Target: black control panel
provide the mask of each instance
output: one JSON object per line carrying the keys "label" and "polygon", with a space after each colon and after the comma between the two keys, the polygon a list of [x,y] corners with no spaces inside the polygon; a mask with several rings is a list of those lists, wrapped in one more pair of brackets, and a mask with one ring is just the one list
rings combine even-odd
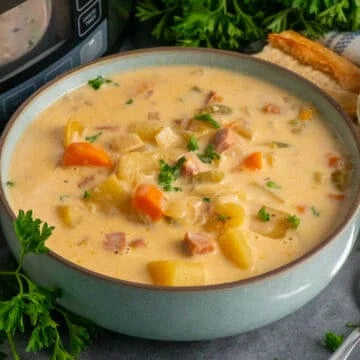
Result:
{"label": "black control panel", "polygon": [[75,21],[74,28],[77,29],[77,35],[80,39],[85,36],[96,26],[104,19],[104,13],[103,4],[101,0],[75,0],[75,5],[74,9],[75,15]]}

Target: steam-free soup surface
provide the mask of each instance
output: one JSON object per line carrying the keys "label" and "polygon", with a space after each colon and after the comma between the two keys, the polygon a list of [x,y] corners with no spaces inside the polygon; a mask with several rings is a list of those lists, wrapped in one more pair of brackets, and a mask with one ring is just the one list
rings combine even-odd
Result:
{"label": "steam-free soup surface", "polygon": [[288,263],[307,252],[322,241],[342,217],[351,168],[340,143],[315,107],[268,83],[253,78],[214,68],[176,66],[147,69],[99,77],[62,97],[37,116],[17,145],[9,175],[9,190],[13,211],[33,209],[35,216],[56,227],[46,245],[54,252],[81,266],[103,274],[131,281],[164,285],[196,285],[222,283],[252,277]]}

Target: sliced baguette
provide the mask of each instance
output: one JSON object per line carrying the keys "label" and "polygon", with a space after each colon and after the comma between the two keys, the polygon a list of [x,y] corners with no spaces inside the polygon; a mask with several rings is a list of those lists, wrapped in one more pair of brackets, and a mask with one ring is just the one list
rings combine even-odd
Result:
{"label": "sliced baguette", "polygon": [[318,43],[306,38],[292,30],[288,30],[280,33],[273,33],[269,34],[268,39],[271,45],[279,49],[288,54],[292,55],[302,63],[310,65],[314,68],[326,73],[333,77],[343,89],[358,93],[360,93],[360,69],[346,59],[342,57]]}

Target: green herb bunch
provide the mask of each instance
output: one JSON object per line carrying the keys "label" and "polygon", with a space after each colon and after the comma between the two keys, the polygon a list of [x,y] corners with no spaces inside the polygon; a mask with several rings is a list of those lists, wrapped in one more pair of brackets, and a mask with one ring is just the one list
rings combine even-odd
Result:
{"label": "green herb bunch", "polygon": [[156,39],[183,46],[196,46],[234,50],[238,50],[246,46],[252,41],[265,39],[267,32],[280,32],[287,29],[294,29],[311,38],[318,38],[328,31],[333,30],[350,30],[354,31],[360,29],[360,0],[141,0],[137,6],[137,18],[141,21],[153,20],[155,24],[152,33]]}
{"label": "green herb bunch", "polygon": [[[33,219],[31,211],[25,212],[20,210],[17,218],[14,222],[14,228],[21,247],[19,262],[17,267],[12,271],[0,271],[0,343],[7,339],[12,354],[12,358],[16,360],[20,359],[14,340],[15,335],[19,332],[32,331],[25,351],[30,352],[36,352],[47,349],[51,350],[51,360],[73,360],[89,345],[91,336],[96,328],[93,324],[74,315],[62,309],[55,303],[60,294],[58,290],[40,286],[34,283],[22,270],[23,260],[28,253],[41,254],[48,252],[45,242],[51,234],[54,228],[38,219]],[[60,322],[66,325],[69,337],[69,346],[65,347],[59,332]],[[0,359],[7,357],[4,353],[0,351]]]}

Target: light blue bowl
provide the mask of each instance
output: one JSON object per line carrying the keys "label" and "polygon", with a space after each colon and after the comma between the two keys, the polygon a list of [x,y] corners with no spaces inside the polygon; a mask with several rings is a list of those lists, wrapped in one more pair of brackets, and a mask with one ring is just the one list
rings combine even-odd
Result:
{"label": "light blue bowl", "polygon": [[198,287],[174,288],[145,285],[119,280],[90,271],[75,264],[52,252],[47,255],[30,255],[26,257],[24,266],[29,275],[41,284],[58,287],[63,290],[61,305],[105,328],[126,334],[145,338],[171,340],[201,340],[234,335],[260,327],[286,316],[306,303],[324,289],[343,265],[353,246],[358,231],[359,181],[359,140],[350,121],[335,102],[317,87],[300,77],[282,68],[254,58],[234,53],[214,50],[174,48],[159,48],[125,53],[103,59],[68,73],[45,86],[24,103],[11,119],[1,138],[1,156],[0,160],[2,209],[0,213],[3,230],[10,247],[15,256],[19,256],[19,245],[12,227],[14,215],[9,206],[6,186],[11,158],[16,144],[26,129],[41,111],[61,96],[100,74],[105,75],[147,67],[166,65],[187,64],[217,67],[252,76],[272,83],[307,101],[314,103],[327,123],[331,126],[345,144],[354,165],[354,173],[347,213],[344,218],[339,218],[334,231],[313,250],[292,263],[270,272],[250,279],[224,284]]}

